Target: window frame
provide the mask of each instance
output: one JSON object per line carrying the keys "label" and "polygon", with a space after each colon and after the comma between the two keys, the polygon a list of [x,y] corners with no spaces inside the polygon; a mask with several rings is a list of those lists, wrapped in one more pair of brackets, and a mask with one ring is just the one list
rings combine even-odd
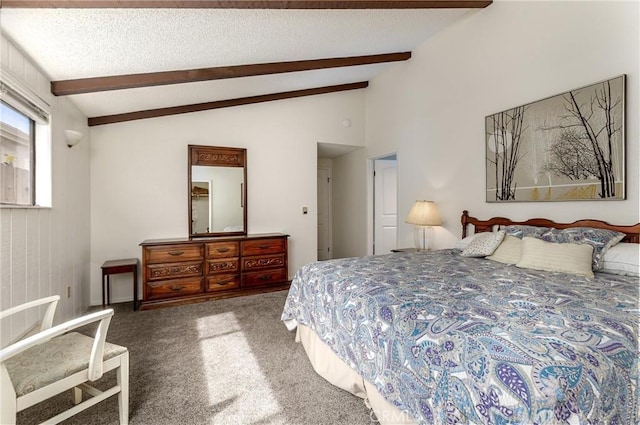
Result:
{"label": "window frame", "polygon": [[30,165],[29,176],[30,183],[29,194],[29,204],[23,203],[8,203],[0,202],[0,208],[52,208],[52,166],[51,107],[49,103],[29,89],[8,73],[3,70],[0,74],[0,100],[4,105],[29,119],[29,127],[30,131],[29,138]]}
{"label": "window frame", "polygon": [[[12,110],[12,111],[28,121],[28,131],[26,139],[27,144],[29,173],[28,174],[28,190],[29,196],[28,203],[20,203],[16,192],[15,202],[4,201],[1,197],[0,200],[0,204],[4,206],[9,206],[26,207],[35,205],[35,180],[36,160],[35,162],[36,153],[35,138],[36,124],[34,120],[26,114],[3,99],[0,99],[0,106]],[[22,130],[11,125],[3,120],[0,120],[0,126],[10,127],[22,133]],[[13,143],[19,144],[21,142],[17,141]]]}

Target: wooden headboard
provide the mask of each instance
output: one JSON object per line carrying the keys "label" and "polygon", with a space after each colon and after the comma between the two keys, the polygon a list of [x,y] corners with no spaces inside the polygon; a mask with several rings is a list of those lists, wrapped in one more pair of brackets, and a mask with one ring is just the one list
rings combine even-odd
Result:
{"label": "wooden headboard", "polygon": [[527,225],[541,227],[548,227],[560,229],[575,227],[588,227],[618,231],[627,234],[622,242],[640,243],[640,223],[632,225],[613,225],[600,220],[588,219],[580,220],[570,223],[558,223],[548,219],[538,218],[529,219],[525,221],[518,222],[504,217],[494,217],[487,220],[480,220],[474,217],[469,216],[468,211],[464,210],[461,217],[462,231],[462,238],[467,236],[468,225],[474,225],[474,233],[493,231],[497,227],[509,225]]}

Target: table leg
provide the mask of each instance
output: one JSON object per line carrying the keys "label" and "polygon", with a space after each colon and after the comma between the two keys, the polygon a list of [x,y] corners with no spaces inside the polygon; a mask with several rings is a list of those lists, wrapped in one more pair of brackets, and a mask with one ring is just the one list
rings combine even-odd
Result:
{"label": "table leg", "polygon": [[133,275],[133,281],[134,289],[133,287],[134,293],[134,301],[133,308],[135,312],[137,310],[138,300],[138,293],[137,274],[137,266],[134,266]]}
{"label": "table leg", "polygon": [[102,307],[104,310],[105,306],[105,273],[103,269],[102,274]]}

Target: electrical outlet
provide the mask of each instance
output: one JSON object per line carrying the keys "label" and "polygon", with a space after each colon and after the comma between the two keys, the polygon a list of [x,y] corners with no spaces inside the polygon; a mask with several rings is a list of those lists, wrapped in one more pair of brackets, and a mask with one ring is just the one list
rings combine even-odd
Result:
{"label": "electrical outlet", "polygon": [[67,298],[70,298],[71,296],[71,286],[67,286],[66,290]]}

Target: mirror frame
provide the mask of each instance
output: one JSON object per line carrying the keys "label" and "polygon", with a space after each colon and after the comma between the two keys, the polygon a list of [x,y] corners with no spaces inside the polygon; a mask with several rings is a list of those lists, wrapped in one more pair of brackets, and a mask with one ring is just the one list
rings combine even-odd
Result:
{"label": "mirror frame", "polygon": [[[225,236],[243,236],[247,234],[247,156],[245,148],[240,148],[220,147],[200,145],[188,145],[188,229],[190,238]],[[244,171],[244,183],[242,191],[242,199],[244,200],[243,217],[243,231],[229,232],[214,232],[193,234],[191,189],[192,179],[192,166],[201,166],[242,167]]]}

